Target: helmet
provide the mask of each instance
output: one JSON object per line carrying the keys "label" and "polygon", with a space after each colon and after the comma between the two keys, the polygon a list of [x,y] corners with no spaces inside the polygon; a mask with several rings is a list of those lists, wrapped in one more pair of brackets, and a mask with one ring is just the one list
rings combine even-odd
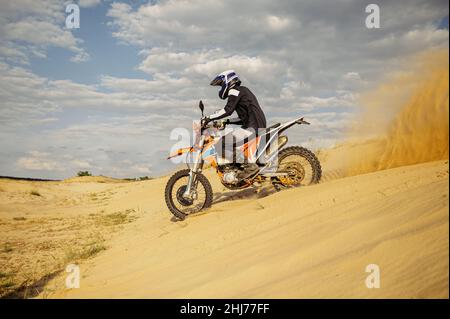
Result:
{"label": "helmet", "polygon": [[230,89],[241,84],[241,82],[238,76],[234,70],[228,70],[219,74],[211,81],[210,85],[215,86],[221,86],[221,88],[219,92],[219,96],[221,99],[225,99],[228,97],[228,93]]}

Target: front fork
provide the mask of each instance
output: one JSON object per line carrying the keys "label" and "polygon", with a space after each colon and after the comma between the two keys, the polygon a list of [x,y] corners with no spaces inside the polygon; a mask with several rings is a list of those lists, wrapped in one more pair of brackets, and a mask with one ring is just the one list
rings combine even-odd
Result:
{"label": "front fork", "polygon": [[199,150],[196,155],[192,169],[190,170],[187,184],[186,189],[182,196],[182,197],[186,199],[191,200],[196,199],[194,198],[196,179],[196,175],[202,167],[203,162],[202,158],[202,154],[203,146],[205,141],[205,137],[203,134],[200,138],[199,145]]}

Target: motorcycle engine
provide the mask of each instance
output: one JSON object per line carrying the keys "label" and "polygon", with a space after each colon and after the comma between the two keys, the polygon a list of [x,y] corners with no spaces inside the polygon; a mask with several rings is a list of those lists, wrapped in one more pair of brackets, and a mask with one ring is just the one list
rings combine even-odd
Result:
{"label": "motorcycle engine", "polygon": [[224,174],[222,178],[223,182],[227,184],[235,184],[239,181],[238,180],[236,177],[237,173],[232,171]]}
{"label": "motorcycle engine", "polygon": [[225,184],[232,185],[236,185],[239,181],[239,179],[237,177],[237,175],[240,170],[235,167],[234,167],[230,165],[226,165],[228,166],[222,168],[223,175],[222,178],[222,183]]}
{"label": "motorcycle engine", "polygon": [[245,166],[240,164],[228,164],[219,166],[219,171],[223,174],[221,180],[222,184],[229,189],[239,189],[243,187],[248,186],[248,181],[243,179],[242,175],[246,176],[245,171],[246,173]]}

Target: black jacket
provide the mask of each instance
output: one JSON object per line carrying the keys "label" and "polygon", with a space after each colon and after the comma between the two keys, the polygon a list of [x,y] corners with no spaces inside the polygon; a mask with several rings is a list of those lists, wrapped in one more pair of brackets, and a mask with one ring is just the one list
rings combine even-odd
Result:
{"label": "black jacket", "polygon": [[229,90],[227,104],[223,109],[213,114],[209,117],[212,120],[218,120],[230,116],[235,110],[238,115],[240,121],[232,123],[234,124],[240,124],[245,129],[250,128],[257,129],[266,127],[266,118],[259,104],[255,95],[245,86],[236,86]]}

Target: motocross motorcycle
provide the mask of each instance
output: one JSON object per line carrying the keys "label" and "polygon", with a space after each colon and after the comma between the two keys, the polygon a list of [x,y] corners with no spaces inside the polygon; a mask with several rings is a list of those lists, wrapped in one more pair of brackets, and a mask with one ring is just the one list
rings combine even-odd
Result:
{"label": "motocross motorcycle", "polygon": [[172,175],[165,188],[165,201],[172,214],[178,219],[183,220],[187,217],[211,206],[213,199],[213,193],[211,185],[207,178],[201,173],[205,162],[215,169],[223,185],[227,188],[233,190],[243,189],[251,186],[255,187],[261,186],[263,182],[270,182],[278,191],[284,188],[314,184],[319,182],[322,174],[321,165],[315,154],[306,148],[298,146],[285,147],[288,141],[288,137],[281,134],[289,128],[295,125],[310,125],[302,117],[283,124],[277,123],[261,131],[256,136],[251,136],[238,146],[245,158],[252,156],[256,158],[257,168],[253,167],[248,171],[248,163],[231,162],[218,155],[218,142],[222,139],[226,124],[222,121],[205,122],[203,115],[204,106],[201,100],[199,105],[202,115],[202,119],[197,129],[196,140],[193,146],[179,149],[168,157],[168,159],[185,154],[192,159],[186,161],[188,168],[179,171]]}

